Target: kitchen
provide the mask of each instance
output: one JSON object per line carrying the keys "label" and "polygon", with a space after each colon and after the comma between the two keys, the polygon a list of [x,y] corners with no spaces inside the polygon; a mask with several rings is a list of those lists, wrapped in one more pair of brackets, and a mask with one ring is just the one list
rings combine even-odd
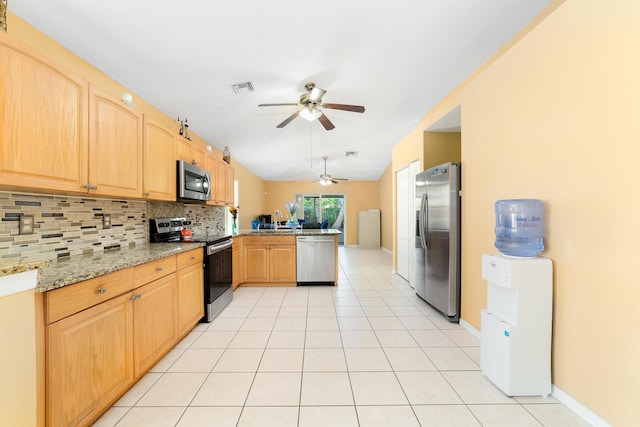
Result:
{"label": "kitchen", "polygon": [[[564,2],[529,29],[497,60],[479,72],[477,76],[431,111],[414,131],[394,147],[392,165],[384,174],[379,185],[391,188],[392,174],[413,159],[424,157],[413,147],[421,145],[424,130],[459,103],[463,103],[464,118],[463,143],[463,187],[467,192],[462,211],[473,212],[473,218],[462,216],[465,235],[475,237],[463,239],[463,280],[462,317],[479,330],[479,313],[486,298],[480,272],[479,255],[493,251],[491,202],[508,195],[539,194],[550,202],[553,210],[545,255],[556,262],[554,329],[554,382],[561,390],[615,425],[632,425],[634,417],[632,397],[638,394],[634,377],[637,348],[628,338],[627,329],[638,322],[633,305],[637,291],[637,274],[632,267],[633,239],[623,239],[610,218],[611,207],[594,205],[594,192],[604,197],[605,188],[613,188],[612,179],[594,180],[588,172],[597,168],[603,158],[613,163],[637,157],[637,148],[627,131],[637,111],[620,93],[638,94],[637,82],[631,77],[640,71],[630,58],[638,55],[622,55],[600,36],[607,33],[615,43],[628,46],[629,35],[638,37],[630,22],[637,18],[637,9],[627,4],[623,8],[616,2],[605,10],[598,9],[594,2],[569,2]],[[242,195],[260,201],[265,192],[274,194],[270,183],[263,182],[234,164],[237,180],[252,183],[242,190]],[[607,198],[633,211],[638,202],[625,196],[634,192],[629,183]],[[605,254],[583,233],[596,222],[606,226],[595,235],[595,240],[615,250]],[[383,211],[392,205],[393,196],[386,190],[377,192]],[[383,247],[394,248],[392,222],[383,234]],[[636,169],[630,163],[625,169],[627,183],[638,182]],[[602,305],[621,314],[615,319],[592,315],[603,311]],[[50,50],[63,62],[68,52],[51,45]],[[536,126],[526,126],[527,134],[520,131],[528,116],[537,118]],[[548,165],[549,176],[542,180],[535,165]],[[574,97],[579,92],[595,100],[595,107]],[[558,129],[557,116],[571,123],[570,129]],[[612,76],[606,89],[591,83],[602,81],[602,76]],[[600,104],[606,104],[615,114],[604,119]],[[293,196],[291,192],[272,204],[280,207]],[[614,304],[609,297],[613,294],[629,296]],[[630,223],[628,236],[637,236],[638,227]],[[602,25],[608,21],[615,21],[620,31]],[[518,187],[502,176],[518,176]],[[582,165],[575,164],[576,149],[580,154]],[[103,75],[104,87],[114,87]],[[608,369],[593,369],[603,361]],[[558,63],[567,74],[557,75]],[[112,92],[116,96],[123,92],[118,86]],[[483,151],[471,141],[482,141]],[[608,140],[606,150],[600,149],[603,140]],[[545,83],[541,89],[537,79],[542,77]],[[544,154],[554,152],[556,158],[550,159]],[[598,271],[583,266],[599,265]],[[624,74],[614,77],[614,69]],[[607,293],[599,283],[607,283]],[[535,87],[539,93],[532,93],[530,87]],[[511,146],[517,140],[522,146]],[[522,99],[528,100],[524,110]],[[494,121],[502,117],[500,126]],[[243,212],[251,212],[248,204]]]}

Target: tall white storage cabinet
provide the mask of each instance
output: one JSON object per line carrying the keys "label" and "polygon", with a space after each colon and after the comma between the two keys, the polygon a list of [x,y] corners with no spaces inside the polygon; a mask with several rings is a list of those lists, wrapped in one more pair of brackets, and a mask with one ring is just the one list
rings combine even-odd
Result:
{"label": "tall white storage cabinet", "polygon": [[488,282],[487,299],[487,309],[481,311],[481,367],[484,375],[509,396],[549,395],[551,391],[551,347],[552,325],[552,261],[542,257],[525,258],[506,257],[500,254],[493,255],[483,254],[482,263],[482,277]]}

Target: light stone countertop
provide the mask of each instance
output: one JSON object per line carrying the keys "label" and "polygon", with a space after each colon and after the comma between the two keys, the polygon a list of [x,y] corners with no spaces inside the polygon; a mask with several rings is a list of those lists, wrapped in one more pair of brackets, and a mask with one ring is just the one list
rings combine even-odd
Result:
{"label": "light stone countertop", "polygon": [[42,268],[51,265],[52,261],[40,260],[15,260],[11,261],[0,261],[0,277],[7,276],[15,274]]}
{"label": "light stone countertop", "polygon": [[289,235],[298,236],[315,236],[338,235],[342,234],[341,230],[333,229],[303,229],[299,228],[294,230],[295,229],[279,229],[275,230],[271,229],[263,229],[259,230],[245,229],[239,230],[237,236],[285,236]]}
{"label": "light stone countertop", "polygon": [[40,269],[40,277],[36,292],[44,292],[117,271],[132,267],[169,256],[184,252],[204,246],[204,243],[176,243],[155,243],[125,247],[120,249],[103,252],[97,252],[91,255],[79,255],[54,261],[49,265]]}

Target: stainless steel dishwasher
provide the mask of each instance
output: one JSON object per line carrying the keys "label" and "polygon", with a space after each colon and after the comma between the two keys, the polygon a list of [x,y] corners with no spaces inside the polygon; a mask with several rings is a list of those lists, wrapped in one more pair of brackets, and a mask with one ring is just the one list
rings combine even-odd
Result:
{"label": "stainless steel dishwasher", "polygon": [[296,240],[297,252],[297,281],[298,285],[334,285],[336,281],[336,267],[335,236],[297,236]]}

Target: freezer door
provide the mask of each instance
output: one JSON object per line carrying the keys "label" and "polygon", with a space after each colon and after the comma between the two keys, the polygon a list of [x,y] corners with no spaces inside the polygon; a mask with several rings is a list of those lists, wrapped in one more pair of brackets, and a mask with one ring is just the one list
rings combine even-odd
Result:
{"label": "freezer door", "polygon": [[426,177],[426,173],[423,172],[416,175],[415,202],[415,215],[416,221],[414,245],[415,268],[414,283],[412,283],[416,291],[416,294],[424,300],[426,296],[426,273],[425,266],[426,244],[426,224],[425,220],[426,206],[426,193],[425,189]]}
{"label": "freezer door", "polygon": [[460,221],[459,186],[459,165],[452,163],[448,163],[427,171],[426,183],[425,225],[426,244],[425,263],[425,300],[445,315],[450,321],[457,321],[459,317],[460,271],[459,225]]}

